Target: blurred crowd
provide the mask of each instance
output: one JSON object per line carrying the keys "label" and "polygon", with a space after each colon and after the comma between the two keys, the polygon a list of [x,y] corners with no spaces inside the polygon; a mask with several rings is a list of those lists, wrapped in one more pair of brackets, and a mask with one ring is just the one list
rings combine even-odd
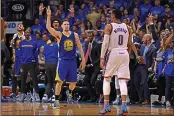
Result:
{"label": "blurred crowd", "polygon": [[[122,13],[121,21],[131,27],[133,35],[132,40],[136,46],[139,53],[145,60],[140,63],[137,62],[134,54],[130,53],[130,61],[131,79],[129,82],[129,93],[130,103],[145,104],[149,104],[151,92],[149,88],[153,88],[157,87],[155,94],[159,94],[159,98],[153,103],[154,105],[163,104],[170,107],[173,100],[174,103],[174,90],[172,93],[172,88],[174,88],[174,82],[172,83],[174,79],[174,34],[173,30],[174,26],[174,10],[171,5],[174,3],[172,0],[168,0],[168,4],[161,4],[161,0],[82,0],[80,5],[76,4],[75,0],[72,1],[66,13],[64,9],[64,5],[55,3],[50,5],[52,12],[52,26],[55,30],[62,31],[61,24],[62,20],[68,20],[70,23],[70,27],[71,31],[78,33],[85,55],[86,55],[88,47],[91,44],[91,53],[85,69],[84,71],[77,71],[78,75],[78,85],[75,93],[79,93],[82,101],[98,102],[102,102],[103,97],[102,92],[102,71],[100,68],[100,56],[101,46],[104,35],[104,29],[107,24],[111,23],[110,14],[113,9],[119,9]],[[38,83],[43,83],[46,85],[50,83],[54,84],[54,79],[50,80],[50,77],[48,77],[45,64],[50,60],[49,53],[48,55],[49,50],[56,52],[55,50],[48,48],[50,44],[57,47],[54,43],[57,42],[55,37],[49,34],[46,28],[46,17],[45,10],[48,5],[41,3],[38,7],[38,16],[35,18],[34,23],[31,27],[24,28],[23,24],[19,24],[17,28],[18,33],[14,34],[13,39],[9,41],[13,50],[12,61],[13,61],[12,70],[13,74],[11,74],[12,80],[12,93],[10,97],[17,98],[16,89],[18,85],[20,89],[18,93],[19,97],[21,91],[26,93],[26,100],[32,100],[33,86],[35,89],[35,100],[39,102],[38,93]],[[19,59],[18,49],[20,49],[20,42],[26,39],[34,41],[36,48],[33,54],[37,60],[38,64],[33,67],[31,66],[26,73],[27,77],[32,77],[33,82],[29,79],[21,85],[22,78],[19,69],[17,74],[15,71]],[[118,104],[119,92],[114,89],[119,90],[115,86],[114,77],[111,84],[112,87],[111,98],[114,104]],[[6,67],[8,59],[10,60],[6,47],[2,47],[1,54],[5,56],[3,61],[4,72],[8,72]],[[43,94],[43,100],[45,95],[48,94],[51,100],[55,100],[53,92]],[[77,61],[79,66],[81,59],[77,48]],[[36,68],[36,74],[31,75],[32,72],[30,68]],[[3,73],[3,78],[8,77],[7,73]],[[165,103],[161,102],[163,96],[165,96]],[[64,100],[64,94],[62,91],[62,100]],[[56,58],[55,54],[51,54]],[[26,86],[26,90],[22,89]],[[79,90],[83,87],[83,91]],[[57,62],[57,60],[52,61]]]}

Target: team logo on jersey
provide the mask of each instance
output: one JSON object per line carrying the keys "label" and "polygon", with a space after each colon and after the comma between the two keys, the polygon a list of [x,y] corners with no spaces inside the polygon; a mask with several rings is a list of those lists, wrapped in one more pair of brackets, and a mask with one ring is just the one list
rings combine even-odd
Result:
{"label": "team logo on jersey", "polygon": [[65,40],[64,43],[64,49],[67,51],[71,51],[73,48],[73,41],[69,39],[67,40]]}

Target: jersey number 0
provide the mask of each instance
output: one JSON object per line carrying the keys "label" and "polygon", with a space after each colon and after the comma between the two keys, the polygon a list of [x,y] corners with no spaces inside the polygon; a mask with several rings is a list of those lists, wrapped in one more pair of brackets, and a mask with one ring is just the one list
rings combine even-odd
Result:
{"label": "jersey number 0", "polygon": [[118,37],[119,41],[118,39],[118,45],[123,45],[123,35],[119,35],[119,39]]}

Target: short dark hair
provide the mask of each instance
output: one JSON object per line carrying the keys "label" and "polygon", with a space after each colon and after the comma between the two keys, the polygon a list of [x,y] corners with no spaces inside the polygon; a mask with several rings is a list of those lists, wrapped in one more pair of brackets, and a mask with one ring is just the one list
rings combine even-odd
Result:
{"label": "short dark hair", "polygon": [[64,19],[62,23],[65,22],[69,22],[66,18],[65,21]]}
{"label": "short dark hair", "polygon": [[122,18],[122,14],[120,10],[113,10],[112,12],[115,16],[115,18],[120,19]]}

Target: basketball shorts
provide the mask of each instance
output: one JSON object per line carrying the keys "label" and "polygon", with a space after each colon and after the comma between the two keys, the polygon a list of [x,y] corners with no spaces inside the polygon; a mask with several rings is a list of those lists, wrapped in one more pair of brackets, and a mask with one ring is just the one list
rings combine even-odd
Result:
{"label": "basketball shorts", "polygon": [[117,73],[118,79],[128,79],[129,81],[130,77],[129,62],[129,55],[127,50],[113,49],[110,53],[108,57],[108,61],[106,61],[107,63],[106,62],[105,72],[104,76],[107,77],[111,77]]}
{"label": "basketball shorts", "polygon": [[61,60],[63,59],[59,60],[56,73],[56,79],[54,80],[58,81],[73,82],[77,82],[77,64],[76,59],[70,60]]}

